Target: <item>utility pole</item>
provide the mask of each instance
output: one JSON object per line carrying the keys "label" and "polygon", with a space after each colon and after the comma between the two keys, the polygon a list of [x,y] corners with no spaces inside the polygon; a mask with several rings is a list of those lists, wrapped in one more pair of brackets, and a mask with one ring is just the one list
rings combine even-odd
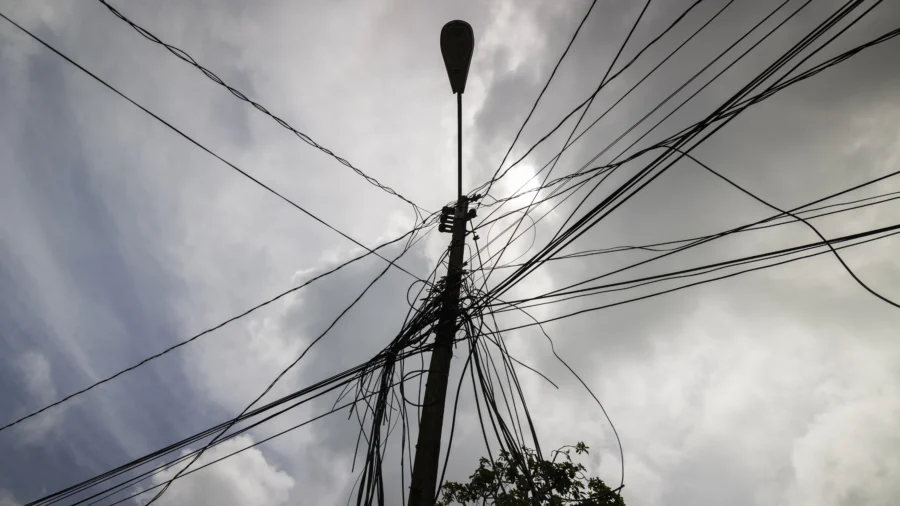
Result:
{"label": "utility pole", "polygon": [[449,266],[445,281],[435,339],[435,347],[432,352],[427,381],[412,473],[408,506],[433,506],[436,500],[436,491],[445,403],[452,355],[452,346],[456,332],[466,230],[466,224],[469,218],[468,201],[462,190],[462,98],[474,45],[473,30],[467,22],[456,20],[443,25],[440,40],[441,50],[453,92],[457,95],[458,139],[458,186],[456,207],[443,207],[439,228],[440,232],[452,232],[449,257]]}

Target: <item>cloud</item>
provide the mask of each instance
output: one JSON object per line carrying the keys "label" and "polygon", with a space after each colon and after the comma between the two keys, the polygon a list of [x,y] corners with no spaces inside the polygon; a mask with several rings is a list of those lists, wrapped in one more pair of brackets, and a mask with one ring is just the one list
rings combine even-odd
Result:
{"label": "cloud", "polygon": [[20,506],[22,503],[17,502],[13,494],[9,491],[4,489],[0,489],[0,506]]}
{"label": "cloud", "polygon": [[[296,484],[293,478],[269,462],[260,449],[253,448],[197,472],[174,482],[160,500],[159,504],[180,505],[196,505],[215,504],[225,506],[275,506],[287,504],[292,490]],[[253,437],[242,435],[207,451],[197,462],[195,468],[243,448],[253,443]],[[164,483],[179,471],[176,467],[152,477],[154,484]],[[156,492],[147,492],[148,496]],[[191,451],[187,449],[182,455]]]}
{"label": "cloud", "polygon": [[[858,504],[886,504],[896,491],[889,476],[896,476],[896,438],[888,422],[897,410],[896,373],[890,372],[900,352],[896,345],[876,352],[859,335],[810,328],[773,313],[763,320],[751,312],[743,319],[724,299],[704,297],[702,307],[685,314],[678,326],[654,333],[650,352],[636,357],[592,362],[593,368],[574,353],[561,351],[602,400],[622,436],[626,462],[626,498],[639,504],[682,504],[690,502],[752,504],[837,504],[851,496],[859,498]],[[600,410],[569,374],[552,369],[552,377],[564,389],[559,392],[526,375],[526,383],[533,393],[529,399],[548,447],[571,443],[572,433],[592,446],[593,471],[609,483],[619,481],[618,447]],[[572,405],[580,405],[577,418],[571,416]]]}
{"label": "cloud", "polygon": [[[244,325],[236,325],[218,334],[214,342],[184,351],[184,363],[192,383],[202,396],[224,407],[233,417],[252,400],[317,337],[321,334],[386,265],[385,260],[370,257],[354,263],[318,282],[312,284],[250,318]],[[392,268],[349,313],[329,331],[290,372],[282,378],[263,403],[323,379],[366,360],[388,343],[400,326],[408,308],[405,297],[413,278]],[[339,502],[344,501],[355,478],[350,472],[358,425],[342,412],[281,437],[270,447],[283,463],[284,469],[304,485],[293,492],[295,497],[314,495],[327,505],[330,497]],[[329,410],[336,397],[336,393],[296,409],[256,430],[259,438],[285,429]],[[292,278],[292,284],[297,285],[361,253],[356,250],[344,250],[333,259],[325,261],[321,267],[299,270]],[[413,272],[426,273],[427,261],[418,247],[404,256],[406,268]],[[400,251],[400,247],[389,247],[379,252],[386,258],[394,258]],[[378,320],[381,324],[373,327],[369,322]]]}
{"label": "cloud", "polygon": [[[351,243],[253,185],[19,35],[3,27],[0,31],[1,176],[0,233],[0,344],[10,366],[1,371],[8,410],[49,402],[246,309],[357,253]],[[625,442],[626,498],[636,504],[883,504],[895,495],[897,445],[888,422],[896,418],[896,312],[873,301],[830,257],[811,260],[547,325],[557,349],[605,403]],[[472,22],[478,43],[465,99],[465,185],[476,185],[492,174],[587,6],[554,2],[453,3],[367,2],[323,6],[268,0],[256,4],[172,1],[122,4],[122,10],[333,151],[425,207],[436,209],[451,198],[456,163],[455,110],[436,42],[441,24],[456,17]],[[261,391],[385,266],[371,257],[85,396],[56,424],[59,409],[27,426],[32,432],[53,421],[63,443],[48,439],[39,451],[11,446],[0,462],[0,486],[28,499],[94,475],[233,416]],[[374,188],[116,19],[96,2],[75,9],[46,2],[13,3],[6,11],[166,119],[347,234],[371,246],[411,222],[408,206]],[[897,65],[890,66],[894,45],[864,53],[753,108],[697,151],[702,160],[778,205],[798,204],[894,169],[900,149]],[[350,472],[357,425],[342,414],[305,427],[177,482],[163,500],[189,504],[279,504],[316,498],[319,504],[343,503],[357,475]],[[571,251],[674,239],[708,233],[766,216],[769,211],[684,161],[571,246]],[[591,470],[610,483],[618,479],[618,451],[600,409],[550,353],[546,337],[532,329],[507,336],[512,353],[561,384],[558,391],[528,371],[519,370],[537,424],[550,447],[583,439],[592,447]],[[738,2],[566,153],[553,175],[572,173],[780,1]],[[392,269],[275,390],[273,397],[304,386],[367,359],[394,335],[408,309],[404,296],[413,279]],[[512,154],[520,154],[595,88],[642,5],[624,1],[599,3]],[[816,3],[756,53],[643,142],[649,143],[707,113],[821,17],[838,0]],[[626,274],[637,277],[813,240],[809,231],[794,225],[739,237]],[[515,297],[543,293],[646,257],[631,253],[549,263],[514,289]],[[485,452],[468,388],[462,395],[448,478],[465,479]],[[894,299],[899,273],[892,257],[896,239],[848,251],[845,256],[861,277]],[[591,121],[690,32],[681,26],[607,89],[585,119]],[[821,220],[826,236],[894,223],[896,204]],[[634,53],[693,0],[654,2],[622,57]],[[205,457],[269,435],[331,408],[329,397],[281,417]],[[558,150],[571,122],[494,189],[510,193]],[[423,276],[446,246],[447,236],[433,233],[400,263]],[[896,6],[882,4],[877,14],[847,33],[848,41],[862,41],[896,22]],[[537,247],[545,243],[584,194],[578,195],[549,216],[537,229]],[[587,298],[534,311],[540,319],[591,306],[599,299]],[[696,27],[724,3],[704,1],[685,21]],[[386,468],[388,483],[399,484],[398,448],[391,447]],[[645,131],[639,128],[600,161],[605,161]],[[631,165],[608,181],[619,184],[634,172]],[[500,324],[529,321],[507,313]],[[22,433],[0,433],[3,446]],[[512,261],[524,248],[516,244],[506,258]],[[454,359],[454,379],[464,362]]]}
{"label": "cloud", "polygon": [[897,377],[887,378],[892,383],[882,384],[879,392],[857,394],[843,403],[836,399],[832,408],[816,417],[805,435],[795,442],[792,457],[796,480],[789,492],[792,504],[844,505],[849,504],[882,505],[893,504],[900,491],[900,487],[894,479],[900,472],[900,439],[896,435],[893,421],[900,415],[900,406],[896,389]]}
{"label": "cloud", "polygon": [[16,364],[20,376],[28,393],[40,404],[46,404],[53,401],[57,396],[57,392],[52,379],[50,365],[47,359],[42,354],[32,351],[20,356]]}
{"label": "cloud", "polygon": [[[58,400],[58,393],[53,381],[51,366],[47,358],[41,353],[34,351],[30,351],[23,354],[14,362],[16,371],[23,385],[30,402],[29,406],[43,406]],[[20,442],[24,444],[34,444],[40,442],[61,422],[64,415],[64,410],[56,410],[24,426],[24,437]]]}

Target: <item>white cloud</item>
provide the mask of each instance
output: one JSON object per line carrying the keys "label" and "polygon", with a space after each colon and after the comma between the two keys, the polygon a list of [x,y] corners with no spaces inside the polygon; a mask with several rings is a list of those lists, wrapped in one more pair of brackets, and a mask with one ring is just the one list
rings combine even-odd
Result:
{"label": "white cloud", "polygon": [[[796,477],[788,496],[792,505],[803,506],[807,505],[838,506],[853,504],[877,506],[895,504],[900,491],[900,438],[897,434],[896,422],[900,416],[900,378],[895,374],[883,374],[870,385],[871,389],[866,391],[847,392],[832,396],[830,408],[811,419],[807,433],[796,440],[793,446],[792,461]],[[857,368],[872,368],[879,360],[870,358],[851,365]],[[880,368],[875,368],[875,373],[884,373]]]}
{"label": "white cloud", "polygon": [[55,400],[57,396],[57,392],[52,379],[52,374],[49,363],[45,356],[40,353],[34,351],[30,351],[20,356],[16,364],[21,379],[28,394],[39,404],[47,404]]}
{"label": "white cloud", "polygon": [[[279,317],[282,312],[289,315],[303,306],[303,298],[298,296],[287,299],[275,309],[276,315],[252,320],[242,325],[238,323],[234,328],[227,328],[216,336],[217,341],[214,346],[206,346],[185,350],[184,364],[200,391],[212,401],[232,411],[238,411],[258,395],[277,373],[290,364],[308,342],[307,337],[282,327]],[[283,392],[286,385],[294,384],[299,368],[282,381],[276,392]]]}
{"label": "white cloud", "polygon": [[0,489],[0,506],[20,506],[22,503],[17,502],[13,494],[9,491],[4,489]]}
{"label": "white cloud", "polygon": [[[28,351],[20,356],[14,363],[25,391],[31,401],[27,407],[29,411],[36,406],[43,406],[58,400],[57,393],[53,380],[50,363],[44,355],[35,351]],[[65,407],[50,412],[21,426],[22,436],[18,443],[29,445],[42,442],[63,419],[65,411]]]}
{"label": "white cloud", "polygon": [[[896,359],[889,337],[897,321],[864,296],[847,300],[843,291],[859,292],[829,258],[815,265],[756,276],[722,289],[692,291],[585,317],[549,329],[559,349],[605,402],[625,441],[627,497],[638,504],[718,504],[704,489],[752,487],[745,501],[796,506],[879,501],[896,496],[897,448],[889,422],[897,418]],[[20,136],[60,150],[61,134],[46,125],[60,122],[79,142],[63,159],[83,161],[113,226],[122,234],[123,256],[148,251],[133,267],[178,287],[162,296],[138,283],[117,285],[115,289],[166,300],[180,339],[236,313],[347,256],[351,244],[251,185],[23,38],[3,32],[5,113],[4,213],[0,231],[41,300],[35,306],[60,337],[48,343],[88,377],[120,368],[108,351],[156,341],[131,342],[122,308],[98,298],[104,279],[71,280],[81,258],[105,258],[86,232],[83,246],[48,224],[71,209],[34,189]],[[442,22],[456,17],[473,21],[478,42],[466,100],[466,185],[482,181],[491,173],[580,17],[583,6],[502,4],[351,3],[324,7],[272,1],[238,11],[170,0],[159,5],[122,4],[123,11],[196,58],[301,130],[408,197],[432,209],[450,199],[455,168],[455,110],[440,60],[436,36]],[[409,220],[409,209],[280,128],[114,18],[95,2],[82,9],[31,1],[15,8],[24,24],[39,26],[72,55],[168,120],[367,245]],[[734,171],[778,204],[892,168],[897,159],[896,110],[856,89],[851,114],[816,100],[814,117],[800,105],[807,92],[761,106],[722,133],[721,149],[704,154],[705,162]],[[382,265],[380,259],[316,286],[175,352],[190,388],[172,388],[201,423],[242,408],[305,346]],[[267,451],[277,466],[256,449],[178,481],[164,498],[174,504],[283,504],[287,497],[347,497],[352,421],[304,427]],[[744,218],[745,202],[681,166],[572,248],[612,247],[646,237],[671,239]],[[592,468],[609,482],[618,478],[618,456],[601,413],[559,366],[548,372],[564,390],[551,390],[530,372],[521,373],[534,414],[551,446],[583,438],[592,448]],[[517,147],[522,150],[600,77],[625,32],[639,5],[621,1],[599,6]],[[389,320],[407,309],[400,301],[409,280],[392,280],[370,305],[358,309],[274,393],[282,393],[355,363],[390,336]],[[718,41],[710,37],[661,70],[671,72],[641,89],[563,159],[555,174],[568,173],[626,125],[682,80],[672,75],[698,68]],[[540,270],[512,291],[515,296],[539,293],[615,266],[623,257],[603,257]],[[45,404],[68,391],[41,351],[24,354],[17,372],[24,392]],[[482,452],[475,415],[464,406],[450,471],[466,477]],[[515,356],[544,370],[550,348],[540,334],[523,332],[509,340]],[[853,256],[862,276],[891,290],[895,262],[889,254]],[[34,114],[33,103],[60,103],[34,133],[22,127]],[[548,158],[541,149],[503,183],[521,182]],[[38,54],[60,89],[33,85],[46,74],[28,72]],[[185,427],[177,410],[141,411],[139,397],[132,410]],[[840,223],[864,228],[896,213],[867,214]],[[446,235],[428,237],[428,264],[446,248]],[[56,409],[27,425],[39,433],[62,412]],[[120,406],[109,401],[101,411],[109,424]],[[853,82],[883,82],[847,68]],[[539,318],[567,311],[548,305],[535,311]],[[729,30],[752,19],[733,11]],[[748,249],[769,244],[758,235],[747,239]],[[792,243],[800,235],[793,229],[777,237]],[[544,222],[559,225],[565,206]],[[56,181],[65,163],[47,169]],[[832,313],[826,324],[816,322],[821,311]],[[265,428],[284,428],[286,415]],[[210,452],[210,459],[237,441]],[[75,120],[58,121],[68,110]]]}
{"label": "white cloud", "polygon": [[[827,505],[891,503],[898,492],[900,442],[892,423],[900,413],[900,379],[891,365],[897,363],[900,350],[896,345],[873,348],[872,343],[881,341],[876,331],[864,336],[837,328],[812,328],[787,314],[758,319],[752,309],[743,314],[723,299],[705,298],[701,308],[684,315],[681,324],[653,337],[651,354],[617,359],[614,366],[576,367],[601,400],[619,429],[626,453],[626,498],[638,504],[680,503],[690,497],[720,498],[731,490],[753,489],[753,496],[741,498],[746,504]],[[619,480],[618,450],[604,417],[578,385],[561,373],[553,376],[564,388],[562,393],[530,379],[530,403],[547,439],[542,443],[554,447],[575,442],[570,438],[585,439],[596,459],[593,471],[609,483]],[[577,417],[570,416],[573,404],[582,406]]]}
{"label": "white cloud", "polygon": [[[288,503],[290,493],[296,484],[293,478],[268,461],[259,448],[253,448],[173,482],[169,489],[157,503],[164,505],[199,506],[203,505],[240,506],[277,506]],[[246,434],[225,442],[207,451],[192,467],[196,468],[252,444],[254,440]],[[153,477],[154,484],[160,484],[175,476],[178,470],[174,468]],[[150,497],[160,489],[145,494]]]}

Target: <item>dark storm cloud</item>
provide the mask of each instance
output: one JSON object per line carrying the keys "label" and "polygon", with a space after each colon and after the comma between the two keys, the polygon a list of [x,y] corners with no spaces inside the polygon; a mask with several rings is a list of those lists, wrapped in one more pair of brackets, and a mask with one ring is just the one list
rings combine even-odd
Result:
{"label": "dark storm cloud", "polygon": [[[349,257],[351,244],[214,164],[37,49],[2,28],[9,72],[0,81],[4,112],[3,207],[23,219],[3,220],[0,273],[3,351],[9,362],[0,374],[0,411],[26,411],[39,405],[28,390],[42,380],[15,367],[46,358],[58,396],[188,336]],[[877,505],[892,489],[875,481],[849,495],[819,462],[837,462],[853,489],[870,473],[859,455],[890,456],[883,420],[893,413],[890,334],[898,323],[889,308],[877,305],[828,257],[781,269],[549,324],[558,351],[605,402],[626,443],[626,498],[647,504],[804,503],[851,497]],[[412,199],[434,208],[450,198],[440,182],[455,168],[454,109],[434,37],[443,22],[457,17],[472,22],[478,42],[467,94],[467,182],[474,186],[492,174],[589,3],[436,4],[401,2],[323,6],[205,2],[121,6],[160,36],[188,50],[228,82]],[[237,413],[383,269],[384,261],[370,258],[71,404],[38,444],[9,445],[9,459],[0,459],[0,502],[5,488],[25,500],[196,432]],[[91,2],[27,17],[47,36],[173,122],[368,246],[406,226],[408,210],[304,144]],[[896,162],[897,71],[893,43],[864,53],[749,110],[696,152],[702,160],[779,205],[799,204],[882,173]],[[572,250],[660,241],[713,232],[769,215],[769,211],[684,160],[577,243]],[[208,481],[185,479],[179,499],[204,497],[191,486],[222,486],[221,501],[343,503],[355,476],[349,473],[358,427],[342,413],[264,445],[242,475],[273,492],[252,497],[229,492],[228,466]],[[541,433],[553,444],[584,438],[593,446],[592,468],[610,483],[618,478],[617,450],[600,411],[563,366],[550,357],[546,337],[532,329],[508,336],[515,353],[561,384],[558,391],[521,369]],[[562,158],[554,176],[573,172],[778,3],[736,1],[715,24],[618,107]],[[386,344],[401,324],[410,277],[392,269],[272,393],[283,394],[363,361]],[[512,155],[520,153],[594,90],[644,2],[599,2]],[[642,143],[648,144],[707,114],[838,3],[814,2],[796,21]],[[810,231],[794,226],[766,235],[749,235],[615,279],[682,268],[813,239]],[[705,2],[598,97],[586,118],[588,123],[725,2]],[[547,263],[516,295],[535,294],[624,264],[635,255]],[[467,477],[484,451],[470,397],[464,390],[448,477]],[[886,245],[846,254],[861,276],[888,293],[900,284]],[[692,2],[653,2],[622,56],[627,60]],[[898,6],[884,3],[828,55],[896,27]],[[430,237],[400,263],[422,276],[447,237]],[[325,398],[254,433],[255,440],[331,408]],[[887,210],[851,220],[826,221],[829,235],[881,224],[895,214]],[[536,170],[556,152],[574,122],[567,124],[519,169]],[[388,480],[399,484],[396,448],[389,450]],[[649,122],[598,161],[606,162],[649,127]],[[594,304],[585,298],[563,306],[566,313]],[[865,421],[870,437],[846,438]],[[621,182],[638,167],[632,163],[610,182]],[[552,227],[541,226],[537,245],[550,238]],[[547,222],[559,226],[571,202]],[[459,349],[453,376],[462,368]]]}
{"label": "dark storm cloud", "polygon": [[[696,152],[699,158],[780,206],[798,205],[886,172],[881,162],[890,152],[865,149],[837,155],[836,146],[853,144],[855,135],[878,135],[877,127],[862,130],[858,122],[884,108],[896,107],[897,69],[883,66],[895,49],[889,43],[805,83],[801,83],[749,111]],[[823,301],[821,288],[798,286],[771,291],[750,280],[750,286],[732,281],[670,295],[548,325],[559,352],[578,372],[610,371],[653,353],[659,342],[682,332],[685,316],[703,311],[704,301],[736,299],[744,301],[749,318],[761,319],[777,308],[803,314],[823,336],[852,318],[854,327],[875,331],[895,317],[887,306],[882,307],[854,284],[833,258],[817,260],[819,268],[841,278],[840,285]],[[670,240],[713,232],[768,216],[771,211],[730,189],[692,163],[683,161],[599,226],[568,251]],[[708,33],[696,40],[633,95],[565,157],[559,167],[567,174],[606,144],[626,126],[673,90],[725,46],[711,41],[734,40],[776,3],[736,3]],[[753,486],[723,466],[709,466],[710,461],[736,459],[711,447],[700,451],[663,478],[660,500],[664,503],[719,502]],[[643,140],[645,146],[707,113],[776,56],[775,49],[795,40],[824,15],[826,6],[820,5],[784,28],[783,33],[725,76],[721,83],[700,95],[695,102],[664,125],[673,125]],[[572,63],[558,86],[567,91],[579,83],[597,82],[597,65],[606,66],[618,44],[592,33],[570,55]],[[703,256],[690,255],[617,278],[622,279],[695,265],[711,253],[722,259],[767,249],[776,243],[756,237],[707,249]],[[895,27],[898,17],[895,6],[884,6],[884,11],[857,25],[843,41],[823,53],[830,56]],[[556,262],[544,267],[557,286],[603,272],[623,261],[607,257],[599,260]],[[548,353],[546,339],[535,328],[517,337],[540,350],[540,368],[561,382],[572,378]],[[670,50],[689,33],[683,29],[675,31],[620,79],[631,83]],[[501,114],[522,98],[508,91],[517,84],[502,77],[488,95],[489,110]],[[669,4],[624,53],[631,54],[689,3]],[[565,111],[592,91],[589,87],[574,98],[563,92],[540,105],[552,111]],[[571,126],[567,126],[533,156],[539,168],[560,147]],[[688,19],[695,27],[722,6],[722,2],[698,8]],[[870,270],[869,279],[887,293],[895,295],[895,274],[885,279]],[[593,430],[605,435],[604,452],[616,453],[604,420],[585,414],[596,421]],[[595,298],[568,303],[560,313],[570,313],[608,300]],[[479,116],[483,135],[502,130],[497,117]],[[723,474],[720,479],[702,480],[708,485],[688,484],[689,477],[706,476],[713,467]],[[611,390],[602,398],[611,403],[626,402],[623,391]],[[587,120],[613,103],[611,98],[599,98]],[[674,106],[669,106],[636,132],[641,134]],[[628,138],[599,161],[608,160],[631,142]],[[636,440],[625,428],[626,449]],[[612,19],[595,20],[599,26],[613,27]],[[793,231],[813,240],[811,232],[794,227]],[[771,486],[782,487],[791,481],[783,476]],[[784,232],[773,236],[783,240],[797,240]],[[626,89],[613,86],[611,96],[621,95]],[[522,88],[536,85],[520,77]],[[711,76],[724,66],[723,62],[706,74]],[[816,317],[828,306],[828,319]],[[796,146],[811,146],[800,154]],[[701,78],[688,92],[707,80]],[[777,271],[765,279],[778,279]]]}
{"label": "dark storm cloud", "polygon": [[[168,317],[167,294],[179,287],[178,279],[160,275],[158,258],[136,246],[132,230],[122,230],[112,215],[130,212],[115,202],[111,206],[81,147],[77,125],[65,100],[65,82],[53,57],[44,55],[29,61],[27,80],[33,83],[26,98],[14,106],[31,113],[21,118],[16,136],[4,139],[8,146],[19,146],[17,163],[5,166],[6,192],[28,188],[26,195],[6,194],[6,216],[20,219],[6,222],[2,255],[6,282],[2,286],[5,355],[4,393],[4,424],[23,415],[143,357],[172,341],[176,328]],[[47,413],[48,427],[33,419],[0,434],[8,446],[0,488],[15,490],[18,497],[35,498],[45,490],[58,488],[120,463],[122,454],[140,454],[165,443],[175,421],[180,424],[193,417],[184,400],[170,389],[185,379],[175,362],[160,362],[116,384],[85,396],[77,403]],[[21,378],[12,377],[16,364],[31,352],[47,359],[51,370],[46,395],[22,389]],[[47,294],[40,290],[56,291],[50,298],[65,299],[63,312],[94,314],[91,318],[47,319],[61,309],[47,304]],[[12,80],[4,79],[0,93],[12,97]],[[181,412],[173,419],[166,413]]]}

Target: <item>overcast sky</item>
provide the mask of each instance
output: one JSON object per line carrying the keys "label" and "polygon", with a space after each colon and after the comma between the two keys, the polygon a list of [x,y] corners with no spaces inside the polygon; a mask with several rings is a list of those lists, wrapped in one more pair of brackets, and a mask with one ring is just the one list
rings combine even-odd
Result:
{"label": "overcast sky", "polygon": [[[0,23],[0,422],[7,423],[203,330],[358,254],[358,246],[255,185],[4,22]],[[900,495],[900,311],[864,291],[831,255],[822,256],[547,324],[557,350],[600,398],[621,435],[625,458],[625,499],[629,505],[889,505]],[[314,2],[213,0],[113,2],[126,16],[177,47],[311,138],[426,209],[436,210],[455,194],[455,106],[439,51],[439,28],[450,19],[465,19],[475,28],[476,48],[464,101],[465,188],[484,183],[496,169],[590,1],[417,2],[404,0]],[[0,433],[0,506],[20,505],[127,462],[236,415],[383,270],[385,261],[371,257],[51,411]],[[371,247],[410,229],[416,221],[409,204],[370,185],[348,168],[310,146],[121,21],[95,0],[0,0],[0,10],[201,143],[354,239]],[[900,161],[900,42],[894,39],[797,85],[742,114],[692,154],[776,206],[794,207],[896,170]],[[357,475],[351,472],[356,422],[339,416],[317,422],[176,482],[160,503],[233,505],[344,504]],[[773,212],[691,163],[683,160],[565,251],[668,241],[712,233],[764,218]],[[524,369],[519,372],[543,448],[584,441],[591,449],[588,472],[618,486],[619,450],[604,415],[576,379],[554,358],[544,334],[530,327],[506,335],[511,351],[558,383],[559,390]],[[783,0],[738,0],[561,157],[555,175],[573,173]],[[393,268],[272,392],[280,396],[364,361],[388,343],[402,324],[411,277]],[[512,154],[520,155],[595,89],[644,4],[638,0],[600,0]],[[706,116],[844,2],[814,0],[793,19],[642,142],[644,147]],[[622,280],[818,241],[809,229],[797,224],[748,233],[621,275]],[[727,2],[707,0],[599,95],[585,119],[591,122]],[[841,251],[858,277],[883,296],[900,302],[899,237]],[[548,263],[514,289],[515,296],[537,295],[647,256],[631,252]],[[471,395],[463,391],[448,478],[468,477],[485,451]],[[897,201],[815,220],[829,238],[897,224]],[[900,26],[900,4],[885,1],[813,61],[817,62]],[[598,161],[607,162],[803,2],[791,0],[779,14]],[[653,0],[622,56],[629,60],[694,0]],[[496,184],[495,196],[509,196],[560,149],[569,130],[564,129]],[[326,410],[331,401],[302,408],[213,450],[210,459],[233,451]],[[431,232],[398,263],[420,278],[429,274],[449,237]],[[534,313],[542,319],[625,298],[629,292],[542,307]],[[574,207],[566,203],[538,226],[536,245],[543,245]],[[849,195],[850,200],[900,190],[900,182],[890,179]],[[399,467],[395,458],[387,467],[391,499],[399,503]],[[520,316],[506,316],[505,327],[528,322]],[[527,242],[509,253],[509,261],[526,251]]]}

